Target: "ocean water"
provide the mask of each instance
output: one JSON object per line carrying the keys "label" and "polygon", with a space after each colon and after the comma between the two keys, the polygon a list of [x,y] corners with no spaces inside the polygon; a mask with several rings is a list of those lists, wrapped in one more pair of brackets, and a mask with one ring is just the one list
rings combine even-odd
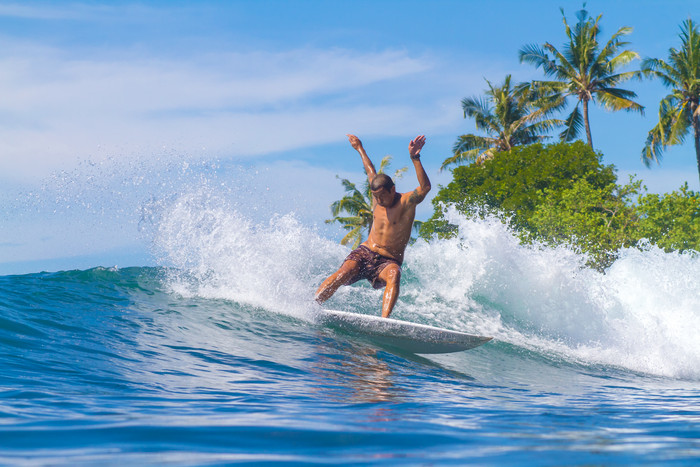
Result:
{"label": "ocean water", "polygon": [[[451,214],[462,230],[459,238],[409,245],[399,301],[392,317],[494,337],[491,342],[468,352],[427,356],[402,353],[320,325],[312,296],[320,281],[339,266],[348,251],[288,214],[257,224],[224,203],[189,193],[152,208],[148,233],[160,267],[104,268],[0,277],[0,464],[8,465],[218,465],[248,463],[410,465],[698,465],[700,457],[700,257],[689,254],[665,253],[652,246],[626,250],[605,274],[585,268],[585,258],[565,248],[552,249],[519,245],[512,233],[496,219],[474,220]],[[361,284],[340,289],[327,308],[378,315],[382,293]]]}

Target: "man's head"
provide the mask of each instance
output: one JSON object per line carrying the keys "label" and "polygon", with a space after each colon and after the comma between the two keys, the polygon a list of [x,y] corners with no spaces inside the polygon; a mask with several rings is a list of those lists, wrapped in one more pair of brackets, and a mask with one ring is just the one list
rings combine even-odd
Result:
{"label": "man's head", "polygon": [[370,187],[372,194],[378,205],[385,207],[389,207],[394,204],[396,196],[395,186],[393,180],[385,174],[377,174],[370,184]]}

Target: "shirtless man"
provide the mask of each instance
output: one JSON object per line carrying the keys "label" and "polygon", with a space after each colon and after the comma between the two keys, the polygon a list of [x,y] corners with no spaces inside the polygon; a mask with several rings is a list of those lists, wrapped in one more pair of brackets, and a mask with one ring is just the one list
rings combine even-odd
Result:
{"label": "shirtless man", "polygon": [[410,193],[397,193],[392,179],[384,174],[377,174],[373,164],[367,155],[360,140],[354,135],[347,135],[352,146],[360,154],[370,185],[373,201],[373,223],[367,240],[349,254],[340,268],[320,285],[315,296],[317,302],[322,303],[331,297],[340,286],[353,283],[361,279],[368,279],[374,288],[385,287],[382,309],[382,317],[389,317],[398,298],[402,263],[404,258],[404,250],[410,238],[417,205],[424,200],[431,188],[430,182],[420,160],[420,152],[425,143],[425,135],[418,136],[409,143],[409,154],[414,165],[420,186]]}

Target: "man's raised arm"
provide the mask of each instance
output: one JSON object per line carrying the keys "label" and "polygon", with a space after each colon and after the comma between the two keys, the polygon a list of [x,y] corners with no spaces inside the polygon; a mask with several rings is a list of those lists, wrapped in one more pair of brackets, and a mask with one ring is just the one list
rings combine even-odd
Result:
{"label": "man's raised arm", "polygon": [[425,143],[426,139],[424,135],[420,135],[409,143],[409,153],[410,157],[413,162],[416,173],[420,186],[412,192],[409,198],[410,202],[417,204],[423,201],[431,188],[431,184],[426,172],[425,171],[420,160],[420,152]]}
{"label": "man's raised arm", "polygon": [[348,134],[349,141],[354,149],[356,149],[361,156],[364,167],[370,184],[376,175],[376,171],[373,164],[366,153],[360,140],[356,135]]}

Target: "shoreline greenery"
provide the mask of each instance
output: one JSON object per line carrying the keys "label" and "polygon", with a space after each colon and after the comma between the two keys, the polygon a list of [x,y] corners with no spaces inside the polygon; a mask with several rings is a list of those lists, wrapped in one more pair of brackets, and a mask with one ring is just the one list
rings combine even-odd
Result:
{"label": "shoreline greenery", "polygon": [[452,182],[441,188],[433,201],[434,215],[421,226],[420,235],[425,239],[449,237],[455,234],[456,226],[449,224],[444,217],[446,205],[454,205],[459,212],[469,216],[497,213],[504,215],[524,242],[538,241],[551,245],[568,244],[588,255],[590,266],[603,270],[611,264],[620,248],[634,246],[644,239],[667,251],[700,251],[700,193],[689,190],[687,184],[667,195],[648,194],[639,181],[632,179],[625,185],[618,184],[614,166],[602,164],[602,154],[594,152],[585,142],[577,141],[573,143],[533,144],[498,153],[482,164],[474,163],[454,169]]}
{"label": "shoreline greenery", "polygon": [[[640,56],[622,40],[633,28],[622,27],[602,46],[598,43],[602,14],[594,19],[583,9],[576,14],[578,22],[570,27],[562,10],[567,41],[560,50],[550,44],[525,46],[519,52],[520,60],[542,69],[549,81],[539,81],[518,85],[513,93],[528,110],[539,108],[538,118],[547,117],[548,130],[561,125],[560,143],[542,145],[546,132],[538,132],[535,138],[510,139],[511,145],[493,144],[475,159],[476,151],[466,152],[459,142],[479,140],[477,135],[462,136],[442,166],[468,162],[453,169],[453,180],[439,191],[433,201],[435,213],[422,227],[419,234],[425,239],[453,235],[456,228],[444,219],[446,205],[454,205],[458,211],[468,215],[498,214],[505,218],[524,241],[539,241],[549,245],[569,244],[588,255],[590,265],[602,270],[609,266],[621,248],[639,245],[645,240],[667,251],[700,251],[700,194],[689,189],[687,183],[676,191],[662,195],[650,194],[632,177],[626,185],[618,183],[614,167],[602,163],[603,154],[594,152],[588,116],[589,103],[596,102],[611,111],[623,110],[643,113],[643,107],[635,101],[635,92],[617,87],[620,83],[635,78],[657,78],[672,92],[660,102],[659,123],[650,131],[641,159],[648,167],[651,161],[659,162],[662,150],[671,145],[682,144],[689,133],[693,134],[700,176],[700,32],[690,18],[681,25],[681,49],[670,48],[668,61],[645,58],[639,71],[620,71]],[[465,117],[475,118],[477,128],[504,138],[492,128],[508,128],[522,115],[504,112],[495,92],[508,89],[509,75],[502,89],[489,85],[485,100],[477,98],[462,101]],[[574,108],[563,121],[550,118],[554,113],[565,109],[568,98],[576,101]],[[574,140],[581,129],[585,130],[587,144]]]}
{"label": "shoreline greenery", "polygon": [[[603,271],[613,262],[621,248],[654,244],[667,251],[700,251],[700,193],[690,190],[687,183],[675,191],[661,195],[648,193],[639,181],[631,177],[627,183],[618,183],[614,166],[602,164],[603,154],[594,151],[588,116],[589,103],[596,103],[611,111],[625,110],[642,113],[644,108],[635,101],[635,92],[617,87],[620,83],[632,79],[659,79],[671,92],[659,103],[659,121],[649,133],[641,157],[643,164],[660,163],[663,150],[672,145],[683,144],[690,133],[693,137],[700,177],[700,31],[690,18],[681,24],[681,49],[670,48],[667,60],[644,58],[639,71],[620,71],[639,57],[623,39],[633,28],[622,27],[601,47],[599,40],[601,14],[594,19],[583,9],[577,13],[578,22],[570,27],[562,10],[567,41],[560,50],[550,44],[524,46],[519,52],[520,60],[542,69],[548,81],[513,84],[509,74],[500,86],[489,85],[484,95],[462,99],[463,117],[475,119],[476,129],[486,135],[466,134],[457,139],[450,157],[445,159],[440,170],[452,167],[453,180],[446,186],[441,186],[433,202],[434,212],[431,218],[419,226],[420,237],[427,239],[454,236],[456,227],[444,218],[446,206],[451,205],[467,216],[498,215],[510,224],[523,241],[553,245],[568,244],[587,255],[591,266]],[[352,203],[341,200],[333,204],[334,221],[341,222],[350,233],[340,243],[346,243],[372,224],[364,219],[360,225],[357,213],[347,218],[337,217],[341,207],[350,213]],[[360,199],[363,195],[348,180],[342,180],[349,194],[345,198]],[[563,126],[558,143],[543,144],[549,132]],[[576,102],[573,110],[563,119],[554,118],[572,99]],[[576,139],[583,128],[587,143]]]}

